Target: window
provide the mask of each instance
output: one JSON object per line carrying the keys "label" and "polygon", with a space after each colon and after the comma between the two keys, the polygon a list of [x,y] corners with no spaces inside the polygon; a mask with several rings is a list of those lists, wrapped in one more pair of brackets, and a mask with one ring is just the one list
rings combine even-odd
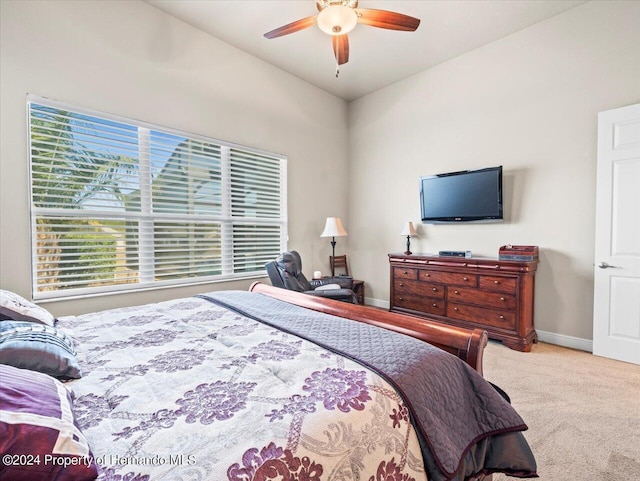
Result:
{"label": "window", "polygon": [[233,279],[264,275],[264,264],[286,249],[287,225],[286,194],[286,157],[113,116],[70,107],[47,99],[28,97],[31,183],[33,298],[38,299]]}

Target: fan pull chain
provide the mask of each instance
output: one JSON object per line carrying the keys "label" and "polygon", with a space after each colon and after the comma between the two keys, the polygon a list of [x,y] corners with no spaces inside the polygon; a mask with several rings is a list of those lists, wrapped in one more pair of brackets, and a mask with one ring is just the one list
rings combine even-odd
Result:
{"label": "fan pull chain", "polygon": [[339,71],[339,66],[337,63],[336,68],[336,72],[335,77],[337,78],[339,77],[340,69]]}

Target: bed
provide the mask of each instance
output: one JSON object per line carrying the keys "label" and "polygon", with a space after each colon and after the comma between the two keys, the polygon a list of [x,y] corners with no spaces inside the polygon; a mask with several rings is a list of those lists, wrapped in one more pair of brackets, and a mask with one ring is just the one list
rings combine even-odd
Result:
{"label": "bed", "polygon": [[[30,377],[41,376],[39,390],[66,407],[53,415],[57,424],[66,415],[68,445],[47,457],[48,463],[33,464],[33,453],[3,445],[0,479],[35,480],[44,472],[48,480],[159,481],[169,480],[256,481],[431,481],[484,479],[497,471],[520,477],[536,477],[535,459],[522,433],[527,427],[500,390],[482,378],[482,354],[488,338],[484,331],[463,329],[376,309],[306,295],[257,283],[247,291],[216,291],[193,297],[62,318],[54,325],[58,335],[73,344],[78,373],[58,376],[64,384],[47,375],[22,368],[1,366],[7,383],[18,390],[34,381]],[[6,398],[0,407],[0,434],[19,441],[16,422],[12,423]]]}

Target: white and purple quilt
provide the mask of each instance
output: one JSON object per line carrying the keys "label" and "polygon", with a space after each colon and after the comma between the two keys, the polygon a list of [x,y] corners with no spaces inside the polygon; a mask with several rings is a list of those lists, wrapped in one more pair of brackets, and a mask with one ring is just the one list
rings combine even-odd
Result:
{"label": "white and purple quilt", "polygon": [[58,326],[73,335],[77,343],[84,378],[65,384],[73,393],[76,418],[94,454],[103,480],[143,481],[180,480],[247,481],[252,480],[347,481],[426,481],[420,445],[403,400],[385,380],[358,363],[302,339],[198,298],[190,298],[60,319]]}

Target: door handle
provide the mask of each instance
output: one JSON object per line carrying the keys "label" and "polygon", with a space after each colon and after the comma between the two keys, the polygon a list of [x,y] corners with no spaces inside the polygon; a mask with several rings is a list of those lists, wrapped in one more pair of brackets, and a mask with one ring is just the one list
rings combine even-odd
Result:
{"label": "door handle", "polygon": [[613,268],[620,268],[617,266],[611,265],[606,262],[602,262],[597,266],[602,269]]}

